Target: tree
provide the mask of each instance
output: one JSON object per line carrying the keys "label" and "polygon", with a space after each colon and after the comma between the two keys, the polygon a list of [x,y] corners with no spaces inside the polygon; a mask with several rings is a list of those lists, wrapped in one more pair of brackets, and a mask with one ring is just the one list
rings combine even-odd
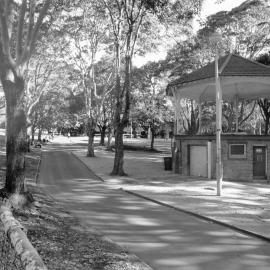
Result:
{"label": "tree", "polygon": [[187,99],[182,101],[183,105],[181,107],[181,112],[180,114],[182,122],[182,125],[186,134],[188,134],[192,135],[197,134],[197,133],[199,129],[199,113],[197,104],[192,100]]}
{"label": "tree", "polygon": [[268,135],[269,129],[270,111],[270,102],[269,100],[265,98],[262,98],[258,100],[258,104],[260,108],[262,116],[263,116],[264,122],[264,134],[265,136]]}
{"label": "tree", "polygon": [[223,39],[222,44],[223,49],[226,53],[230,51],[241,55],[248,58],[254,58],[266,48],[270,43],[269,35],[264,34],[270,31],[270,23],[269,19],[270,13],[270,9],[267,1],[261,0],[250,0],[244,2],[239,6],[227,12],[223,11],[210,16],[207,18],[206,22],[202,23],[202,27],[198,33],[198,37],[207,44],[205,41],[214,31],[221,31]]}
{"label": "tree", "polygon": [[[109,15],[114,40],[115,66],[115,85],[116,107],[114,116],[115,138],[115,156],[113,169],[110,175],[125,175],[123,167],[124,158],[123,143],[123,132],[124,128],[128,123],[130,107],[130,75],[132,62],[135,46],[138,36],[139,30],[141,26],[143,18],[145,15],[145,11],[143,3],[135,0],[131,1],[122,1],[116,0],[110,4],[108,0],[103,0],[103,2]],[[124,67],[124,79],[123,88],[121,85],[121,72],[122,62]],[[121,59],[121,47],[124,48],[123,54],[125,59]]]}
{"label": "tree", "polygon": [[[228,132],[237,132],[240,130],[236,130],[236,122],[235,124],[236,116],[235,109],[236,105],[235,102],[224,102],[223,105],[223,117],[225,118],[226,122],[226,126],[223,127],[223,131]],[[252,100],[240,100],[237,110],[238,110],[238,128],[240,129],[243,124],[248,120],[256,108],[257,102]]]}
{"label": "tree", "polygon": [[[269,32],[270,28],[269,19],[270,10],[267,1],[255,0],[250,1],[246,1],[238,7],[228,12],[223,11],[208,17],[206,21],[202,24],[202,28],[198,31],[197,35],[178,45],[169,51],[167,59],[164,62],[164,67],[172,70],[172,76],[181,76],[197,69],[214,59],[214,53],[208,43],[209,36],[216,31],[221,31],[223,39],[221,49],[222,53],[233,52],[249,58],[255,58],[261,52],[267,49],[270,41],[269,36],[265,34]],[[253,101],[240,101],[239,108],[239,118],[238,116],[239,127],[248,126],[247,122],[251,117],[253,112],[257,112],[257,103],[266,108],[261,110],[266,121],[269,118],[264,116],[267,111],[267,102],[263,101],[258,103]],[[223,124],[224,130],[229,131],[235,130],[235,105],[232,103],[225,102],[223,108],[223,113],[225,120]],[[205,113],[209,115],[203,108],[202,115],[203,121]],[[185,104],[182,108],[186,108]],[[185,119],[192,119],[188,117]],[[196,112],[196,109],[192,111]],[[187,125],[188,127],[193,125]],[[204,126],[204,128],[209,129]]]}
{"label": "tree", "polygon": [[50,0],[46,0],[42,2],[42,6],[36,5],[35,1],[22,0],[18,5],[18,1],[8,0],[1,0],[0,4],[0,79],[4,90],[6,101],[6,157],[7,161],[6,166],[6,173],[5,190],[9,193],[20,192],[24,192],[24,154],[26,150],[26,120],[24,96],[25,90],[25,73],[29,59],[33,53],[38,36],[42,23],[50,4]]}
{"label": "tree", "polygon": [[[76,93],[83,92],[84,102],[85,107],[83,111],[85,115],[85,124],[88,137],[88,142],[87,157],[94,157],[94,137],[99,119],[101,114],[104,101],[107,91],[110,91],[110,87],[106,87],[110,84],[111,75],[106,72],[108,76],[102,86],[100,83],[103,79],[101,74],[97,72],[98,59],[97,56],[106,50],[108,39],[106,35],[107,25],[106,19],[104,17],[104,10],[101,10],[98,4],[93,1],[80,1],[75,13],[76,15],[72,17],[68,17],[65,27],[65,37],[69,40],[68,45],[64,52],[67,64],[69,67],[73,77],[73,83],[77,84],[74,90]],[[111,62],[107,56],[107,62]],[[66,56],[70,54],[70,58]],[[70,13],[74,13],[72,10]]]}
{"label": "tree", "polygon": [[[55,55],[48,53],[44,47],[39,44],[38,52],[36,52],[29,61],[27,71],[25,77],[25,108],[27,120],[27,126],[31,125],[29,119],[35,111],[37,106],[38,106],[46,92],[50,91],[54,91],[59,79],[61,74],[59,65],[57,63]],[[46,42],[46,47],[49,48],[48,42]],[[57,71],[57,76],[55,75]]]}
{"label": "tree", "polygon": [[[172,23],[178,21],[180,25],[189,22],[194,14],[200,7],[201,1],[171,1],[133,0],[126,1],[118,0],[112,1],[104,0],[101,2],[104,4],[110,19],[112,32],[114,39],[115,63],[115,85],[116,107],[114,116],[115,138],[115,156],[113,169],[110,175],[125,175],[123,165],[124,161],[123,140],[123,131],[129,122],[130,104],[130,88],[132,61],[136,49],[144,51],[146,45],[148,45],[150,40],[145,34],[155,34],[157,38],[157,33],[162,31],[157,26],[157,22],[163,23],[168,25]],[[155,30],[151,31],[152,28],[155,23]],[[139,48],[135,45],[141,45]]]}
{"label": "tree", "polygon": [[172,118],[172,111],[169,106],[167,101],[165,92],[164,90],[167,83],[167,79],[166,75],[162,73],[161,67],[160,63],[150,62],[142,67],[133,70],[132,75],[132,96],[133,106],[131,112],[133,122],[138,123],[146,129],[150,128],[151,134],[151,149],[154,149],[154,139],[158,132],[162,129],[164,125],[168,124]]}
{"label": "tree", "polygon": [[96,65],[96,75],[98,79],[98,84],[101,92],[105,94],[102,99],[97,105],[98,116],[97,119],[97,125],[100,131],[101,136],[100,139],[100,145],[105,145],[105,138],[106,132],[108,135],[108,139],[107,146],[109,150],[111,148],[110,144],[113,131],[114,108],[115,104],[114,86],[113,81],[113,63],[111,59],[106,56]]}

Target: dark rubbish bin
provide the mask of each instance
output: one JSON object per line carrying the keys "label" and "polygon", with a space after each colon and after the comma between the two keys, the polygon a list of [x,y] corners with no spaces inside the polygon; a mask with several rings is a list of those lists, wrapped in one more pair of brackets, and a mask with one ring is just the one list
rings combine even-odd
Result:
{"label": "dark rubbish bin", "polygon": [[164,157],[164,164],[165,170],[172,170],[172,157]]}

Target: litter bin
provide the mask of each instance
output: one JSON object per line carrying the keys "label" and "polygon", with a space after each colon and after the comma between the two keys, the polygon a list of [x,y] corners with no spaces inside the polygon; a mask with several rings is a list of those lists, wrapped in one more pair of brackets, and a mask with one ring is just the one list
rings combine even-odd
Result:
{"label": "litter bin", "polygon": [[165,170],[172,170],[172,157],[164,157],[164,164]]}

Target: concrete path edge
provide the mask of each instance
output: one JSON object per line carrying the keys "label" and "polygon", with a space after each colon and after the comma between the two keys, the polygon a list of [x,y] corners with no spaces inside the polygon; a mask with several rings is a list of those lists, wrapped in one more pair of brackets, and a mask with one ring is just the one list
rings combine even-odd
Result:
{"label": "concrete path edge", "polygon": [[[161,201],[156,200],[150,197],[142,195],[138,193],[121,188],[117,188],[120,190],[131,195],[150,201],[159,205],[173,209],[190,215],[203,220],[214,223],[233,230],[242,234],[245,235],[259,239],[266,242],[270,243],[270,237],[265,236],[251,231],[249,230],[243,229],[237,226],[212,218],[202,215],[193,211],[188,210],[165,203]],[[94,171],[81,159],[75,154],[72,151],[73,156],[75,157],[95,175],[101,181],[106,183],[106,181],[99,175]]]}
{"label": "concrete path edge", "polygon": [[[100,181],[104,182],[106,181],[92,170],[90,170],[92,169],[88,167],[90,166],[88,166],[75,154],[71,151],[70,153],[78,160],[82,163],[85,167],[86,168],[90,171],[92,172],[90,173],[93,173]],[[95,158],[94,156],[93,158]]]}
{"label": "concrete path edge", "polygon": [[212,218],[205,216],[202,215],[195,212],[191,211],[181,208],[173,206],[168,204],[151,198],[134,192],[120,188],[123,191],[134,196],[140,197],[141,198],[166,207],[185,213],[203,220],[214,223],[233,230],[245,235],[251,236],[267,242],[270,243],[270,238],[256,233],[251,231],[240,228],[234,225],[229,224]]}

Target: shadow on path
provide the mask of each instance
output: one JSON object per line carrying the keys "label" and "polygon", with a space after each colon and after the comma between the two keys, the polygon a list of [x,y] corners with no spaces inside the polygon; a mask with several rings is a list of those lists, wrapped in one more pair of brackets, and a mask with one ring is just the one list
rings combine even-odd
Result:
{"label": "shadow on path", "polygon": [[[72,154],[62,150],[67,149],[55,145],[44,151],[39,180],[41,185],[57,200],[82,221],[86,225],[93,226],[115,241],[134,253],[156,270],[177,270],[184,269],[191,270],[228,269],[232,270],[237,269],[249,270],[254,269],[261,270],[270,268],[270,245],[259,240],[250,238],[222,227],[158,205],[127,194],[99,181],[78,159],[74,158]],[[69,145],[69,150],[78,147]]]}

